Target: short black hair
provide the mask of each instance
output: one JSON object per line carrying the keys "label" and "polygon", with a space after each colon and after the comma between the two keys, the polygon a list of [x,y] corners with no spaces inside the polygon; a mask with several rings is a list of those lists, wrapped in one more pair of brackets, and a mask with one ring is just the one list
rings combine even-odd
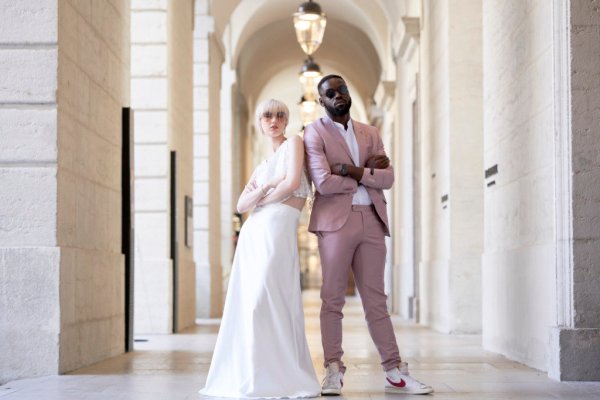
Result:
{"label": "short black hair", "polygon": [[330,74],[325,76],[319,81],[319,82],[317,86],[318,92],[320,93],[321,88],[323,84],[327,81],[331,79],[338,78],[344,80],[344,78],[338,75],[334,74]]}

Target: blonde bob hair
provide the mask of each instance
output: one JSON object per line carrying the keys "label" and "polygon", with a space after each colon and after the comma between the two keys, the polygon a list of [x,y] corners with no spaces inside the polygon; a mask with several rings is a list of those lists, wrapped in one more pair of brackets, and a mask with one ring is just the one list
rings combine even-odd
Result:
{"label": "blonde bob hair", "polygon": [[286,104],[278,100],[274,99],[269,99],[259,103],[256,109],[255,121],[258,131],[264,134],[262,127],[261,120],[262,117],[265,112],[271,112],[272,114],[276,114],[279,112],[284,112],[285,116],[285,120],[286,128],[289,121],[289,110]]}

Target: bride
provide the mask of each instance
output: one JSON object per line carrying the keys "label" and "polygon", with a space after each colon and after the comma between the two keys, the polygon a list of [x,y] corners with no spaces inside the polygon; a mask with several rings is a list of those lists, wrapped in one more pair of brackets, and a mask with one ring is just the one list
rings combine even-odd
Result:
{"label": "bride", "polygon": [[257,128],[271,140],[273,153],[256,168],[238,201],[237,208],[240,213],[254,209],[241,230],[233,263],[222,321],[205,387],[200,392],[204,396],[247,398],[294,398],[320,396],[320,387],[315,374],[305,336],[301,294],[297,234],[299,216],[311,189],[304,164],[304,149],[302,139],[295,134],[286,139],[284,132],[288,123],[289,111],[284,103],[271,99],[260,104],[257,108],[256,118]]}

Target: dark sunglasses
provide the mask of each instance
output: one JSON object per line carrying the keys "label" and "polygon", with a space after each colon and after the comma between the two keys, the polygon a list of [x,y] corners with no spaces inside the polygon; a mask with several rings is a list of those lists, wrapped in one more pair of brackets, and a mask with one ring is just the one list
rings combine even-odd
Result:
{"label": "dark sunglasses", "polygon": [[282,120],[286,118],[286,113],[281,111],[274,114],[271,112],[267,111],[262,114],[262,118],[266,120],[270,120],[274,117],[278,120]]}
{"label": "dark sunglasses", "polygon": [[[337,92],[342,95],[345,95],[349,93],[348,87],[346,85],[342,85],[338,87]],[[331,88],[325,91],[325,96],[330,99],[334,98],[335,96],[336,90]]]}

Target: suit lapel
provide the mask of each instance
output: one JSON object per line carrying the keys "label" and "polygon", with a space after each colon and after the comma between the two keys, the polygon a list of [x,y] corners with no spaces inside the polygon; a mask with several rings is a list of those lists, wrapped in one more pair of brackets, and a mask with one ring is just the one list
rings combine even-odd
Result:
{"label": "suit lapel", "polygon": [[362,125],[353,120],[352,121],[356,138],[358,146],[359,154],[359,158],[360,166],[364,166],[368,155],[367,153],[368,143],[368,138],[362,127]]}
{"label": "suit lapel", "polygon": [[323,119],[326,133],[337,142],[340,147],[342,147],[350,159],[352,160],[351,152],[346,142],[340,133],[339,134],[338,128],[332,120],[328,118],[324,117]]}

